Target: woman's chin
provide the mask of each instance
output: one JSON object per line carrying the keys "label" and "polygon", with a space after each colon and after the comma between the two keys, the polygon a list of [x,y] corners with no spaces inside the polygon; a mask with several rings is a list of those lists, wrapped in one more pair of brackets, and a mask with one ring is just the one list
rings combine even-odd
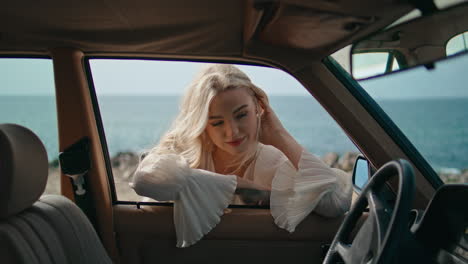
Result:
{"label": "woman's chin", "polygon": [[231,147],[227,152],[231,155],[234,156],[241,156],[247,153],[248,152],[244,149],[239,148],[235,148]]}
{"label": "woman's chin", "polygon": [[249,144],[245,144],[248,142],[244,142],[244,143],[238,146],[229,146],[227,150],[228,153],[234,156],[242,156],[248,154],[250,151],[252,146]]}

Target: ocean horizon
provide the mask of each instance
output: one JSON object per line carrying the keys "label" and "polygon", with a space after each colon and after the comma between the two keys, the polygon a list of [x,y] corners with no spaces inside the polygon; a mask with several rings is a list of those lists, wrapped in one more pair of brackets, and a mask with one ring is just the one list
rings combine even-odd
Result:
{"label": "ocean horizon", "polygon": [[[386,99],[377,101],[427,160],[436,170],[447,169],[463,170],[468,168],[468,118],[465,110],[468,105],[468,98],[445,98],[441,99]],[[103,95],[98,97],[98,101],[110,155],[113,156],[120,152],[133,152],[140,153],[156,145],[160,137],[170,126],[177,113],[180,96],[174,95],[149,95],[145,96]],[[320,156],[330,152],[335,152],[341,155],[347,152],[359,152],[350,139],[322,107],[310,96],[285,95],[287,96],[272,95],[270,99],[271,105],[289,132],[309,151]],[[58,157],[58,136],[55,100],[54,96],[40,95],[36,96],[0,95],[0,123],[15,123],[23,125],[34,131],[44,142],[50,162]]]}

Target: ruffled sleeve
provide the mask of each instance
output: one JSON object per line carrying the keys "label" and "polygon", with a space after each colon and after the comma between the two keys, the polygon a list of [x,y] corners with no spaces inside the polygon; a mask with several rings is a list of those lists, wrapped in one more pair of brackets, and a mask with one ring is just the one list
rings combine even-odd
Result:
{"label": "ruffled sleeve", "polygon": [[351,177],[341,170],[331,168],[315,156],[304,150],[302,153],[297,170],[289,160],[282,163],[277,170],[272,182],[272,190],[270,200],[271,213],[275,221],[278,226],[287,230],[293,232],[298,224],[308,215],[313,211],[321,215],[328,217],[335,217],[345,213],[349,208],[351,201],[351,194],[352,190]]}
{"label": "ruffled sleeve", "polygon": [[236,176],[232,175],[224,175],[211,172],[204,170],[190,168],[184,158],[178,155],[173,154],[163,155],[153,155],[149,154],[141,163],[135,173],[132,186],[137,194],[151,198],[160,201],[174,201],[174,221],[177,239],[177,247],[187,247],[195,243],[219,223],[221,215],[228,206],[233,196],[237,183]]}

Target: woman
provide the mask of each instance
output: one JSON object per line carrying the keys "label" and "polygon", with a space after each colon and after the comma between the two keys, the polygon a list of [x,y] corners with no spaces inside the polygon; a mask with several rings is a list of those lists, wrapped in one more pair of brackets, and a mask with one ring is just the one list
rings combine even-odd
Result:
{"label": "woman", "polygon": [[[251,200],[258,204],[270,199],[271,212],[276,224],[290,232],[313,210],[322,215],[331,217],[343,214],[349,207],[351,199],[351,187],[350,178],[343,171],[332,169],[302,147],[286,130],[270,106],[266,94],[251,82],[247,75],[232,65],[217,64],[206,67],[190,85],[182,101],[180,112],[169,131],[141,162],[134,176],[133,187],[138,194],[162,201],[174,201],[174,218],[178,242],[177,247],[186,247],[198,241],[218,223],[224,210],[233,199],[235,191],[241,195],[233,200]],[[261,195],[257,198],[247,195],[253,191],[262,194],[268,193],[269,198]]]}

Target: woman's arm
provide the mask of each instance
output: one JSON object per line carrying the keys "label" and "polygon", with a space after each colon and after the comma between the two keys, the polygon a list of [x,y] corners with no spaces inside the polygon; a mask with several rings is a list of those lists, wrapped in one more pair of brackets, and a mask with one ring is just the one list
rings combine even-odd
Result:
{"label": "woman's arm", "polygon": [[264,94],[256,95],[263,110],[263,113],[261,113],[261,127],[260,142],[261,142],[267,145],[271,145],[282,151],[291,162],[297,170],[298,169],[298,165],[302,154],[303,148],[294,138],[283,126],[281,122],[269,104],[267,95],[262,91],[260,91]]}

